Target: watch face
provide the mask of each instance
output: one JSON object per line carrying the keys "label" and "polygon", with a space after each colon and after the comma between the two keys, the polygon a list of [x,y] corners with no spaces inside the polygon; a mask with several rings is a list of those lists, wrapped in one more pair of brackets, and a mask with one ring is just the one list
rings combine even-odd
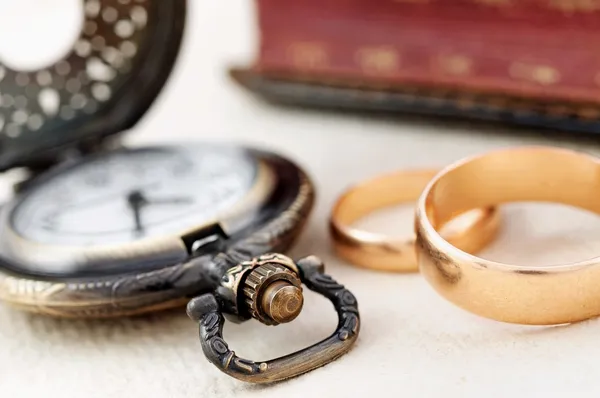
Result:
{"label": "watch face", "polygon": [[160,147],[112,152],[65,169],[31,188],[22,196],[10,215],[9,220],[12,230],[23,239],[40,244],[77,247],[125,244],[143,239],[172,235],[179,235],[212,221],[216,221],[220,214],[232,208],[244,198],[253,187],[257,173],[257,160],[245,151],[221,147],[203,146],[198,148],[190,147]]}
{"label": "watch face", "polygon": [[255,149],[203,143],[195,145],[150,147],[100,153],[56,167],[28,181],[14,199],[0,207],[0,298],[23,308],[52,315],[96,317],[137,314],[180,305],[192,296],[215,290],[219,286],[221,274],[238,261],[271,252],[285,252],[298,238],[312,207],[315,194],[310,180],[296,164],[274,153]]}

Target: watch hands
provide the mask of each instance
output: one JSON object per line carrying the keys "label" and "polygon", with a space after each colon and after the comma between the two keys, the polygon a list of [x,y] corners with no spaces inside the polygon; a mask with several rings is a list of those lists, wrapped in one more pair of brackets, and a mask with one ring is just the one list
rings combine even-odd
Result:
{"label": "watch hands", "polygon": [[129,194],[133,192],[142,192],[142,190],[158,186],[161,183],[157,182],[154,182],[131,189],[131,188],[126,191],[114,192],[109,195],[98,197],[91,198],[90,200],[78,203],[68,204],[62,207],[62,209],[69,209],[69,210],[91,206],[104,203],[108,201],[116,199],[120,197],[124,194]]}
{"label": "watch hands", "polygon": [[148,199],[141,190],[131,190],[127,196],[127,202],[129,207],[133,213],[135,224],[135,232],[142,235],[144,230],[141,220],[141,209],[149,205],[172,204],[180,204],[193,202],[191,199],[183,197],[177,197],[157,199]]}
{"label": "watch hands", "polygon": [[143,228],[141,220],[141,209],[147,202],[141,191],[135,190],[130,192],[127,196],[127,202],[129,206],[133,213],[135,224],[135,231],[138,235],[143,233]]}
{"label": "watch hands", "polygon": [[152,199],[147,199],[146,204],[189,204],[193,202],[194,201],[189,198],[181,197],[171,197],[173,198]]}

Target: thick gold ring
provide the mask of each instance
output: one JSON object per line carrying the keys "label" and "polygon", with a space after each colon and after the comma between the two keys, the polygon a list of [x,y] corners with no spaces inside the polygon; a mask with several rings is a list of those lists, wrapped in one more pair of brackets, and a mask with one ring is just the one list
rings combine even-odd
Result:
{"label": "thick gold ring", "polygon": [[440,226],[456,215],[471,209],[519,201],[552,202],[575,206],[600,214],[600,160],[578,152],[550,147],[525,147],[496,151],[461,161],[444,169],[428,184],[418,202],[416,214],[417,256],[420,269],[426,280],[444,297],[460,307],[484,317],[511,323],[538,325],[562,324],[583,320],[600,315],[600,257],[584,261],[556,266],[520,266],[485,260],[463,251],[444,239],[438,232]]}
{"label": "thick gold ring", "polygon": [[[330,218],[330,232],[336,254],[355,265],[377,270],[403,272],[413,272],[418,270],[415,252],[415,237],[394,237],[353,228],[351,224],[375,210],[407,202],[415,202],[428,182],[436,175],[438,170],[415,170],[398,172],[378,177],[360,184],[350,189],[342,195],[334,206]],[[499,224],[498,213],[495,207],[489,207],[477,212],[475,217],[471,218],[465,226],[449,234],[446,238],[454,245],[467,252],[477,252],[495,237]]]}

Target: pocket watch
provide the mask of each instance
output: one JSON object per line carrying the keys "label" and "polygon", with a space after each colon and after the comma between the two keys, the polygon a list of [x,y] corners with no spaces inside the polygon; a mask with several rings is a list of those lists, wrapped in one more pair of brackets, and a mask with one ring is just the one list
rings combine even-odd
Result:
{"label": "pocket watch", "polygon": [[[321,260],[312,256],[295,261],[282,254],[296,241],[314,204],[313,184],[301,168],[284,157],[258,149],[214,143],[187,143],[127,148],[119,145],[118,134],[132,128],[149,108],[167,79],[175,62],[183,34],[186,6],[184,0],[85,0],[83,28],[70,53],[52,64],[37,70],[18,70],[0,62],[0,171],[19,167],[27,170],[27,178],[15,185],[15,194],[0,209],[0,299],[19,308],[47,315],[76,318],[100,318],[135,315],[187,304],[187,314],[199,324],[201,345],[207,359],[227,374],[244,381],[262,383],[293,377],[332,361],[349,350],[358,336],[360,323],[356,298],[325,273]],[[269,326],[292,321],[303,307],[303,286],[329,298],[340,317],[337,329],[328,339],[290,355],[269,361],[252,361],[237,357],[222,338],[224,319],[239,323],[253,318]]]}

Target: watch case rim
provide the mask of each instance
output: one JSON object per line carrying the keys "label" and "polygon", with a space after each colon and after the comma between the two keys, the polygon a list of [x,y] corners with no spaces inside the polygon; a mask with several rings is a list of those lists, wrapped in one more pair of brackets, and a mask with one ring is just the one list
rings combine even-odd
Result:
{"label": "watch case rim", "polygon": [[303,229],[314,204],[315,194],[313,183],[304,170],[290,159],[273,153],[244,147],[262,155],[289,164],[298,182],[295,192],[288,205],[268,220],[264,220],[248,235],[235,240],[222,252],[195,256],[178,263],[152,270],[109,276],[87,280],[45,279],[19,274],[0,268],[0,300],[20,309],[35,313],[67,318],[105,318],[138,315],[184,305],[191,297],[217,286],[224,271],[248,259],[267,252],[285,252],[291,247]]}

